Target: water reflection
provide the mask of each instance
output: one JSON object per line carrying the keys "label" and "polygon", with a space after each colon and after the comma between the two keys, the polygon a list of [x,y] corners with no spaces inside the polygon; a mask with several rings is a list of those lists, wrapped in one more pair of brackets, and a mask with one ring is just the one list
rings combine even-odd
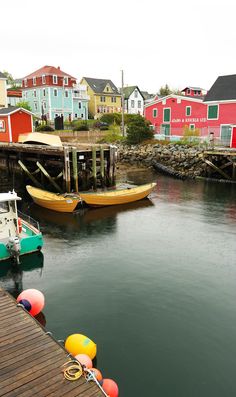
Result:
{"label": "water reflection", "polygon": [[74,213],[60,213],[43,208],[35,204],[32,204],[29,209],[30,213],[35,219],[39,220],[43,233],[52,234],[55,236],[63,234],[68,235],[69,232],[72,239],[76,239],[80,233],[90,235],[100,233],[109,229],[111,233],[116,231],[117,223],[117,215],[124,212],[137,210],[153,206],[153,202],[148,199],[144,199],[133,203],[108,207],[96,208],[92,209],[88,208],[81,209]]}
{"label": "water reflection", "polygon": [[42,252],[36,252],[31,254],[22,256],[20,259],[20,263],[21,264],[17,265],[10,260],[1,262],[0,265],[0,285],[12,295],[16,298],[22,291],[24,287],[23,286],[24,273],[29,272],[38,271],[40,276],[42,275],[42,271],[44,262],[44,257]]}

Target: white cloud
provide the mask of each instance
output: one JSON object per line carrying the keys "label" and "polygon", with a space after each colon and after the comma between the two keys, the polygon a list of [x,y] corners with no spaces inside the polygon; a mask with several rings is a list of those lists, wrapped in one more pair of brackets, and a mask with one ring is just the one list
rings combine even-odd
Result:
{"label": "white cloud", "polygon": [[202,0],[194,1],[188,0],[168,1],[162,2],[155,0],[122,0],[118,1],[104,0],[100,2],[93,0],[82,1],[72,0],[61,2],[42,0],[38,2],[30,0],[13,1],[1,3],[1,17],[0,34],[2,38],[1,47],[0,70],[6,69],[16,77],[21,77],[28,74],[46,64],[60,66],[65,71],[80,79],[83,76],[102,78],[111,78],[117,86],[120,86],[121,76],[120,69],[124,68],[125,84],[132,85],[137,84],[140,88],[154,92],[166,83],[175,88],[182,88],[187,85],[199,86],[208,89],[219,75],[236,73],[235,40],[234,18],[236,13],[235,1]]}

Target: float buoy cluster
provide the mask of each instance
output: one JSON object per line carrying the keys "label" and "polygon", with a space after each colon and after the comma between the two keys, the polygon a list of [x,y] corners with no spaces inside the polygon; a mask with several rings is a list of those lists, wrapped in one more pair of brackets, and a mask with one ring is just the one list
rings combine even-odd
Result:
{"label": "float buoy cluster", "polygon": [[26,310],[34,317],[42,311],[44,307],[45,303],[45,299],[43,293],[36,289],[27,289],[20,293],[20,294],[17,298],[17,303],[23,305]]}
{"label": "float buoy cluster", "polygon": [[101,373],[98,369],[93,367],[92,360],[96,357],[97,351],[97,347],[95,343],[91,339],[84,335],[80,334],[73,334],[68,336],[65,342],[65,347],[68,352],[87,370],[88,370],[88,374],[93,374],[93,375],[99,383],[105,393],[110,397],[118,397],[119,391],[118,387],[115,381],[107,378],[103,378]]}

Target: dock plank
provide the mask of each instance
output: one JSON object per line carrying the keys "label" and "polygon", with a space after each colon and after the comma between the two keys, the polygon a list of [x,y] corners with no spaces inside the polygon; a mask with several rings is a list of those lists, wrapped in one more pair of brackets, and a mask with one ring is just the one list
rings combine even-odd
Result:
{"label": "dock plank", "polygon": [[9,397],[30,397],[34,396],[41,397],[63,396],[74,397],[100,397],[105,396],[94,382],[87,382],[83,376],[77,381],[71,382],[65,379],[62,372],[62,367],[64,363],[68,361],[68,353],[58,342],[45,332],[44,328],[31,316],[22,308],[17,305],[15,300],[7,293],[2,289],[0,289],[0,383],[0,396]]}

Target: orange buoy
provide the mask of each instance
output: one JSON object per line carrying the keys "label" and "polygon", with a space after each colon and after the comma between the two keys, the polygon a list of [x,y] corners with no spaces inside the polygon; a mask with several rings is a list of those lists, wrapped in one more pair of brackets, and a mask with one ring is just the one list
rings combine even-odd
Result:
{"label": "orange buoy", "polygon": [[104,390],[109,396],[110,397],[118,397],[119,393],[119,390],[117,385],[116,382],[111,379],[103,379],[103,382],[102,380],[101,385]]}
{"label": "orange buoy", "polygon": [[91,359],[88,355],[84,354],[79,354],[75,356],[75,359],[79,361],[80,363],[81,364],[85,366],[85,367],[89,369],[92,368],[93,364]]}
{"label": "orange buoy", "polygon": [[91,370],[98,381],[101,382],[102,380],[102,373],[96,368],[92,368],[89,370]]}
{"label": "orange buoy", "polygon": [[28,312],[33,316],[35,316],[40,313],[43,309],[45,304],[45,299],[43,293],[36,289],[28,289],[21,292],[21,293],[17,298],[17,302],[23,305]]}

